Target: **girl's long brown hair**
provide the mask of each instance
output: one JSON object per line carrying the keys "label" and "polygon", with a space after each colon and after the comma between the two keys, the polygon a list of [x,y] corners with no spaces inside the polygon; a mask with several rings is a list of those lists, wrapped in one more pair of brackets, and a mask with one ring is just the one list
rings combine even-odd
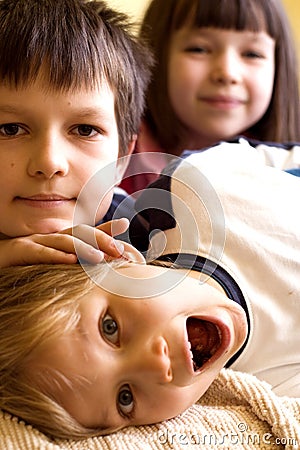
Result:
{"label": "girl's long brown hair", "polygon": [[156,62],[146,98],[147,108],[145,117],[163,149],[168,152],[182,147],[183,126],[176,117],[172,109],[168,95],[167,82],[169,48],[173,33],[186,25],[193,27],[215,27],[225,29],[259,31],[266,31],[275,41],[275,75],[273,95],[268,109],[260,121],[249,130],[245,130],[252,138],[265,141],[283,142],[288,141],[300,141],[300,124],[298,67],[295,48],[289,22],[280,0],[153,0],[145,14],[140,32],[140,36],[145,39],[152,50]]}

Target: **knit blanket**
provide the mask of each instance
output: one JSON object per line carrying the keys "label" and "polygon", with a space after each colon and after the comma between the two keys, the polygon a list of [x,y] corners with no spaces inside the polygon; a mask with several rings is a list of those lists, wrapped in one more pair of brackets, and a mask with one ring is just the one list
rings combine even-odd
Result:
{"label": "knit blanket", "polygon": [[129,427],[113,434],[80,440],[52,440],[47,437],[29,425],[6,413],[0,412],[0,450],[131,450],[204,449],[300,449],[300,398],[279,397],[274,394],[268,384],[260,381],[253,376],[223,368],[220,374],[200,401],[176,418],[157,424],[147,426]]}

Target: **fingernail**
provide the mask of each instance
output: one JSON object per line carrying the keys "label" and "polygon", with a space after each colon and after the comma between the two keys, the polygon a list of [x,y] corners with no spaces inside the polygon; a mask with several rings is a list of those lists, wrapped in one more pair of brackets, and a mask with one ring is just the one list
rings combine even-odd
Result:
{"label": "fingernail", "polygon": [[97,249],[93,248],[91,249],[90,250],[90,254],[94,257],[96,257],[97,261],[98,262],[102,262],[104,258],[104,253],[101,251]]}
{"label": "fingernail", "polygon": [[123,254],[124,250],[124,246],[122,242],[120,241],[116,240],[115,239],[114,244],[116,248],[119,252],[121,254]]}

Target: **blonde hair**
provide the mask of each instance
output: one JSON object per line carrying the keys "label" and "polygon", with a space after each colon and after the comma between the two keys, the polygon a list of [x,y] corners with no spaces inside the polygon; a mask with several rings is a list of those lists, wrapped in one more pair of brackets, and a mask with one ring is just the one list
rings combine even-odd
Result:
{"label": "blonde hair", "polygon": [[48,340],[62,335],[75,329],[80,319],[78,308],[79,301],[95,288],[95,280],[100,279],[105,275],[105,271],[112,265],[125,265],[124,261],[88,267],[88,273],[79,265],[41,265],[5,268],[1,269],[0,292],[0,408],[16,416],[35,426],[41,431],[48,435],[63,438],[77,438],[98,435],[108,431],[101,429],[90,429],[80,425],[48,392],[43,392],[36,383],[36,377],[31,377],[28,368],[28,362],[32,353],[42,344]]}

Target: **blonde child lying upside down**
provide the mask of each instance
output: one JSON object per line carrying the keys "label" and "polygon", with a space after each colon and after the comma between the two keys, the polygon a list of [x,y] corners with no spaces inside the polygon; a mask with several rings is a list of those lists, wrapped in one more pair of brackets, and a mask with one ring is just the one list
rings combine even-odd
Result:
{"label": "blonde child lying upside down", "polygon": [[2,269],[0,296],[0,408],[22,418],[50,436],[73,438],[108,433],[131,424],[149,424],[173,417],[187,409],[203,394],[224,366],[251,373],[271,384],[277,395],[300,396],[300,337],[298,329],[300,314],[300,216],[296,201],[300,192],[300,179],[275,168],[267,167],[260,153],[246,142],[242,141],[238,144],[222,144],[200,154],[194,154],[169,166],[157,182],[144,192],[137,203],[137,209],[148,220],[151,238],[146,265],[141,254],[127,244],[123,259],[94,265],[67,265],[17,267]]}

